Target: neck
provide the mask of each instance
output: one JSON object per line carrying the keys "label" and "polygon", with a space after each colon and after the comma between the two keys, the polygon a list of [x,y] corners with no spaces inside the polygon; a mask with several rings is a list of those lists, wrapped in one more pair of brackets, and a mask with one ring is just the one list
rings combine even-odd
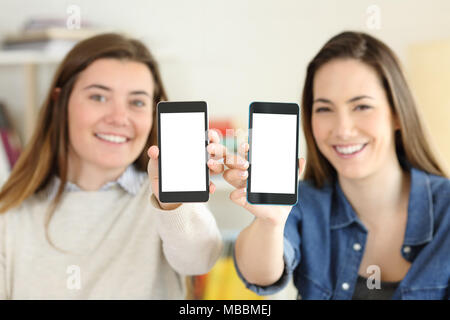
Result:
{"label": "neck", "polygon": [[343,191],[359,217],[365,224],[375,226],[385,219],[396,218],[401,214],[407,213],[407,209],[409,196],[410,180],[409,173],[403,171],[396,158],[394,162],[386,165],[382,169],[367,177],[360,179],[347,179],[339,176],[339,182]]}
{"label": "neck", "polygon": [[67,177],[69,181],[75,184],[83,190],[88,191],[92,191],[99,190],[102,186],[108,182],[117,180],[123,173],[126,168],[121,168],[105,169],[83,161],[77,161],[73,159],[69,160],[68,167],[68,175]]}

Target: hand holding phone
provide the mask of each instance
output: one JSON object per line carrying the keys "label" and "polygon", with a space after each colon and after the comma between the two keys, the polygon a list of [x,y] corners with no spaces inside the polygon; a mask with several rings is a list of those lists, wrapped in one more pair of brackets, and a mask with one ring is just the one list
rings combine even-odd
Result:
{"label": "hand holding phone", "polygon": [[[249,144],[244,142],[238,149],[238,154],[227,154],[227,158],[225,162],[228,169],[225,170],[223,174],[224,179],[237,189],[231,192],[230,197],[231,200],[251,213],[257,218],[271,225],[283,226],[290,212],[291,208],[290,206],[282,205],[279,206],[275,205],[262,205],[252,204],[247,201],[247,192],[248,168],[249,164],[247,160],[248,156]],[[301,175],[304,169],[305,163],[305,159],[301,158],[298,161],[298,175]]]}
{"label": "hand holding phone", "polygon": [[[159,146],[151,146],[148,151],[149,158],[148,172],[152,190],[163,209],[173,209],[177,207],[183,202],[201,202],[205,197],[204,191],[214,193],[215,187],[213,183],[206,184],[209,180],[209,173],[218,174],[223,172],[223,165],[217,161],[223,157],[225,147],[221,145],[219,135],[213,130],[207,130],[206,102],[165,102],[158,104],[158,134]],[[167,181],[162,189],[161,172],[161,161],[165,167]],[[194,115],[194,121],[189,121],[189,115]],[[204,137],[207,133],[206,142]]]}

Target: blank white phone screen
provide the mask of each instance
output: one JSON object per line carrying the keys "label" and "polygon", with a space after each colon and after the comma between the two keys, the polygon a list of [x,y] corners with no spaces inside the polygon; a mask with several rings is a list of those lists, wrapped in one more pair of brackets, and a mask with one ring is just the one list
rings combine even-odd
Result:
{"label": "blank white phone screen", "polygon": [[297,115],[277,114],[253,113],[251,147],[251,192],[258,193],[272,193],[295,194],[295,181],[297,136]]}
{"label": "blank white phone screen", "polygon": [[205,112],[190,112],[188,113],[160,113],[160,120],[161,144],[161,167],[162,183],[161,188],[163,192],[206,191],[206,160],[205,137],[206,133],[205,124]]}

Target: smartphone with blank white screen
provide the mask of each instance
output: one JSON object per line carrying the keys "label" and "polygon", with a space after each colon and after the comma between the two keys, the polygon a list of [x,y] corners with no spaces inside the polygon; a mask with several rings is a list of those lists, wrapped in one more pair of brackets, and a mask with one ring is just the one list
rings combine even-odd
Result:
{"label": "smartphone with blank white screen", "polygon": [[247,185],[247,202],[254,204],[266,204],[293,205],[297,203],[298,187],[298,150],[299,128],[299,106],[295,103],[261,102],[254,102],[250,104],[249,121],[249,152],[248,157],[249,163]]}
{"label": "smartphone with blank white screen", "polygon": [[207,104],[203,101],[189,101],[185,102],[160,102],[157,106],[158,127],[159,167],[159,201],[168,203],[181,202],[207,202],[209,198],[209,170],[207,166],[208,154],[206,148],[208,144],[208,125]]}

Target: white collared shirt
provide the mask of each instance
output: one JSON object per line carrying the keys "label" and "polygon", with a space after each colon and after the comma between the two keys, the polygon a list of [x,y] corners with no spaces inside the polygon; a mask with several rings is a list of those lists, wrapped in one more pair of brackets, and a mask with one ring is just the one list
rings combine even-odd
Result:
{"label": "white collared shirt", "polygon": [[[118,185],[127,192],[132,195],[136,195],[147,176],[148,173],[137,170],[133,165],[129,165],[126,169],[122,174],[117,180],[108,182],[103,185],[98,191],[105,191],[110,189],[114,186]],[[49,200],[53,199],[57,192],[61,181],[59,177],[55,176],[52,181],[49,187]],[[64,191],[69,192],[84,191],[78,185],[67,180]]]}

